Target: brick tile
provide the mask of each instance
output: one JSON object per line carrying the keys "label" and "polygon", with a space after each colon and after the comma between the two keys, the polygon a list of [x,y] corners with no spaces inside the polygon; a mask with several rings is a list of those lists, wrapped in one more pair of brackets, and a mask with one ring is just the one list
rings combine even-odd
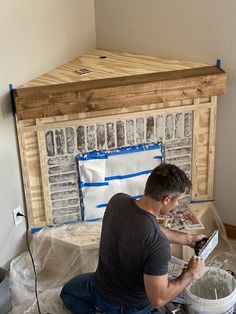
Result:
{"label": "brick tile", "polygon": [[136,143],[139,144],[144,143],[145,137],[144,122],[144,118],[137,118],[136,121]]}
{"label": "brick tile", "polygon": [[113,122],[111,122],[106,124],[107,134],[107,147],[110,148],[114,148],[115,146],[115,127]]}
{"label": "brick tile", "polygon": [[147,117],[146,126],[146,138],[147,142],[153,142],[155,140],[154,127],[154,117],[149,117],[148,119]]}
{"label": "brick tile", "polygon": [[51,131],[47,131],[45,135],[45,139],[47,154],[47,156],[54,156],[55,154],[55,147],[53,135],[53,131],[49,130]]}
{"label": "brick tile", "polygon": [[184,116],[184,136],[187,137],[193,136],[192,135],[192,115],[189,111],[189,113],[185,113]]}
{"label": "brick tile", "polygon": [[51,174],[58,174],[68,172],[74,172],[76,170],[75,167],[75,163],[73,164],[66,164],[58,166],[50,167],[49,166],[49,170],[48,173]]}
{"label": "brick tile", "polygon": [[173,115],[169,114],[167,116],[166,114],[165,129],[165,138],[166,140],[170,140],[173,139],[174,129],[174,122]]}
{"label": "brick tile", "polygon": [[175,138],[181,138],[183,137],[184,127],[183,114],[181,113],[177,113],[175,116]]}
{"label": "brick tile", "polygon": [[164,139],[164,134],[165,130],[164,125],[164,116],[158,115],[160,116],[156,116],[156,135],[157,141],[163,141]]}
{"label": "brick tile", "polygon": [[75,132],[73,128],[72,127],[68,127],[67,129],[66,127],[66,138],[67,148],[67,152],[70,154],[74,153],[75,147]]}
{"label": "brick tile", "polygon": [[103,124],[97,124],[96,127],[97,144],[97,149],[100,150],[106,149],[105,148],[105,141],[106,143],[105,134],[105,125]]}
{"label": "brick tile", "polygon": [[58,129],[60,130],[55,130],[56,147],[57,153],[59,155],[64,155],[65,153],[65,141],[64,130],[62,129]]}
{"label": "brick tile", "polygon": [[78,126],[76,133],[77,133],[77,148],[81,153],[82,151],[82,153],[86,151],[85,146],[85,127],[83,126]]}
{"label": "brick tile", "polygon": [[96,146],[95,131],[95,127],[94,125],[90,125],[86,127],[87,139],[87,147],[88,151],[90,151],[95,150]]}
{"label": "brick tile", "polygon": [[117,121],[116,125],[117,135],[117,147],[120,147],[125,145],[125,133],[124,122],[122,121]]}
{"label": "brick tile", "polygon": [[134,120],[132,119],[128,119],[130,120],[126,120],[126,137],[127,145],[134,145],[135,143],[134,134],[135,136],[134,125]]}

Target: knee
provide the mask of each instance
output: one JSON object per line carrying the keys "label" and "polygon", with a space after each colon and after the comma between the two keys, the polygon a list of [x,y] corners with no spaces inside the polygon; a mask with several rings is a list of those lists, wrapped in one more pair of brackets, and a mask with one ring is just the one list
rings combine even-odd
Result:
{"label": "knee", "polygon": [[60,295],[60,297],[63,301],[64,302],[65,297],[68,293],[67,292],[66,284],[62,289]]}

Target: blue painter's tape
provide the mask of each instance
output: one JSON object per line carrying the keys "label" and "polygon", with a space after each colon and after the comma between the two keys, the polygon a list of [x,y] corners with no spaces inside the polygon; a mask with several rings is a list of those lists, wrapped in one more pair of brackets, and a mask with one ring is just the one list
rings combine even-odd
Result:
{"label": "blue painter's tape", "polygon": [[212,202],[216,200],[214,199],[211,199],[207,200],[191,200],[190,204],[191,203],[199,203]]}
{"label": "blue painter's tape", "polygon": [[80,187],[94,187],[103,186],[107,186],[110,184],[107,182],[80,182],[79,185],[80,183]]}
{"label": "blue painter's tape", "polygon": [[107,177],[105,177],[105,181],[118,180],[126,179],[129,178],[139,176],[146,174],[149,174],[153,171],[151,170],[144,170],[146,171],[142,171],[134,173],[133,173],[126,175],[119,175]]}
{"label": "blue painter's tape", "polygon": [[221,59],[217,59],[216,62],[217,69],[218,67],[220,70],[221,66]]}
{"label": "blue painter's tape", "polygon": [[43,227],[35,227],[31,229],[31,233],[33,234],[41,230]]}
{"label": "blue painter's tape", "polygon": [[[45,228],[45,227],[45,226],[41,227],[35,227],[31,228],[31,233],[33,234],[37,232],[38,232],[44,228]],[[50,228],[54,226],[52,225],[47,225],[46,227],[47,227]]]}
{"label": "blue painter's tape", "polygon": [[133,146],[127,147],[123,147],[115,151],[111,151],[108,156],[109,159],[109,156],[119,155],[126,154],[135,153],[143,151],[148,151],[156,149],[160,149],[161,148],[159,143],[155,144],[151,144],[147,145],[140,144]]}
{"label": "blue painter's tape", "polygon": [[139,199],[144,195],[135,195],[131,197],[134,199]]}
{"label": "blue painter's tape", "polygon": [[108,157],[108,153],[106,153],[98,151],[94,151],[86,154],[81,155],[77,155],[77,160],[86,160],[103,159],[107,159]]}
{"label": "blue painter's tape", "polygon": [[13,85],[11,82],[9,85],[9,89],[11,101],[13,115],[15,116],[16,111],[15,102],[15,101],[13,93]]}
{"label": "blue painter's tape", "polygon": [[101,151],[93,151],[85,154],[81,154],[77,155],[77,159],[78,161],[83,160],[104,159],[110,158],[108,157],[111,156],[126,154],[135,153],[143,151],[148,151],[157,149],[161,149],[161,144],[158,142],[159,143],[141,144],[125,147],[117,148],[116,150],[110,151],[105,151],[107,152]]}
{"label": "blue painter's tape", "polygon": [[152,158],[157,159],[158,159],[162,160],[162,156],[155,156]]}
{"label": "blue painter's tape", "polygon": [[107,204],[100,204],[95,207],[97,208],[103,208],[107,206]]}
{"label": "blue painter's tape", "polygon": [[88,222],[99,221],[103,219],[104,218],[96,218],[94,219],[85,219],[82,221]]}

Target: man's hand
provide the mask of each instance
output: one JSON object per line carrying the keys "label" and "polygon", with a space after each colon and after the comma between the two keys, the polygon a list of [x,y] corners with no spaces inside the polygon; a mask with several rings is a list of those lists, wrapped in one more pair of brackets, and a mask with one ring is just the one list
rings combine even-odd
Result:
{"label": "man's hand", "polygon": [[207,237],[203,234],[196,234],[192,235],[184,232],[172,230],[164,227],[160,225],[160,228],[161,230],[166,236],[170,242],[170,243],[174,244],[178,244],[190,246],[193,249],[197,241],[199,241]]}
{"label": "man's hand", "polygon": [[197,256],[193,256],[190,260],[187,267],[187,272],[191,273],[191,276],[192,274],[194,280],[199,278],[202,274],[204,270],[205,263],[203,259]]}
{"label": "man's hand", "polygon": [[207,238],[206,235],[202,234],[196,234],[192,235],[188,235],[189,239],[188,240],[188,246],[190,246],[191,248],[195,248],[194,247],[196,243],[197,242],[203,239],[206,239]]}

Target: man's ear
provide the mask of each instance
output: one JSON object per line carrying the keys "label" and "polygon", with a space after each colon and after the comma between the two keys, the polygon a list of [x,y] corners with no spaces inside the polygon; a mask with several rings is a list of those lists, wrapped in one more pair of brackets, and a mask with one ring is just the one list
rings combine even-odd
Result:
{"label": "man's ear", "polygon": [[172,198],[171,195],[166,195],[168,196],[163,197],[162,202],[163,205],[167,205],[171,202]]}

